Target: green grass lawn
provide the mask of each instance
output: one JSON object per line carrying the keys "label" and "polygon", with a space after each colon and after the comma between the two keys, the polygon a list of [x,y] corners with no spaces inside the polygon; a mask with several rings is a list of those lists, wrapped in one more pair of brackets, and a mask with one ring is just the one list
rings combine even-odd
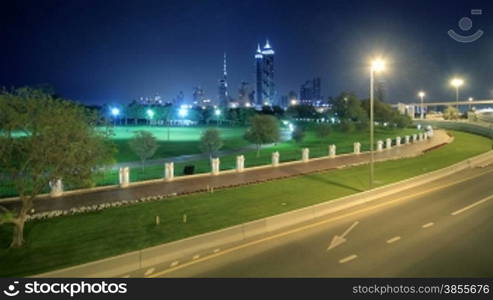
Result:
{"label": "green grass lawn", "polygon": [[[26,245],[22,249],[8,249],[12,231],[12,226],[0,226],[0,277],[29,275],[83,263],[184,238],[206,232],[277,214],[349,195],[364,190],[367,182],[368,166],[360,166],[350,168],[222,190],[210,194],[204,193],[119,208],[113,208],[98,212],[26,223]],[[376,179],[381,186],[441,168],[492,149],[491,140],[483,137],[461,132],[453,132],[455,139],[453,143],[418,157],[377,163],[375,167]],[[153,221],[156,215],[160,215],[161,223],[158,227]],[[187,214],[188,221],[185,225],[182,221],[182,214]]]}

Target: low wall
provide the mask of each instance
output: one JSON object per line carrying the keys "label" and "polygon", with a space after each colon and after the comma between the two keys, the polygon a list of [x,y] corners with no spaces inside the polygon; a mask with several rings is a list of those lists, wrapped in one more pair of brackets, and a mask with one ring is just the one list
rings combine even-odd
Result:
{"label": "low wall", "polygon": [[454,130],[463,131],[471,133],[477,134],[488,137],[493,138],[493,124],[488,124],[484,122],[455,121],[439,120],[414,120],[414,124],[429,125],[435,127]]}
{"label": "low wall", "polygon": [[436,180],[471,167],[482,166],[493,163],[493,150],[448,167],[382,187],[296,210],[212,232],[157,246],[69,268],[41,274],[33,277],[111,277],[145,268],[161,263],[174,261],[209,249],[263,235],[304,222],[365,203],[411,188]]}

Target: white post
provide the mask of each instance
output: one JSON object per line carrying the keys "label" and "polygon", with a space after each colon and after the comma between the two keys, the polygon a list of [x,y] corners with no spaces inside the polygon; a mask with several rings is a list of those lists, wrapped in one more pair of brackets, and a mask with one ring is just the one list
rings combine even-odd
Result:
{"label": "white post", "polygon": [[396,138],[396,146],[399,147],[401,146],[401,138],[402,137],[398,136]]}
{"label": "white post", "polygon": [[377,142],[377,152],[382,152],[383,150],[383,142],[384,141],[380,140],[378,141]]}
{"label": "white post", "polygon": [[63,195],[63,185],[61,179],[57,179],[53,181],[52,181],[49,183],[51,188],[50,196],[53,197],[59,197]]}
{"label": "white post", "polygon": [[353,144],[354,154],[360,154],[361,150],[361,144],[358,142],[356,142]]}
{"label": "white post", "polygon": [[309,148],[303,148],[302,151],[302,161],[304,162],[308,162],[309,160]]}
{"label": "white post", "polygon": [[272,153],[272,165],[273,167],[277,167],[279,164],[279,156],[280,156],[278,151]]}
{"label": "white post", "polygon": [[405,137],[405,144],[409,144],[410,142],[410,137],[411,136],[407,135]]}
{"label": "white post", "polygon": [[213,158],[211,159],[212,165],[212,175],[218,175],[220,171],[220,162],[219,158]]}
{"label": "white post", "polygon": [[386,141],[386,147],[387,151],[389,149],[391,149],[392,145],[392,140],[389,138],[387,138]]}
{"label": "white post", "polygon": [[418,135],[414,134],[412,136],[412,142],[415,143],[417,142],[417,136]]}
{"label": "white post", "polygon": [[423,141],[424,140],[423,133],[419,133],[419,141]]}
{"label": "white post", "polygon": [[244,155],[240,155],[236,157],[236,168],[237,172],[243,172],[244,168],[244,162],[245,160]]}
{"label": "white post", "polygon": [[329,157],[331,158],[335,158],[336,156],[336,145],[332,144],[333,145],[329,145]]}
{"label": "white post", "polygon": [[122,188],[128,187],[129,183],[129,169],[128,167],[124,167],[119,169],[119,183]]}
{"label": "white post", "polygon": [[165,180],[168,181],[172,181],[174,178],[174,163],[172,162],[168,162],[170,163],[165,163]]}

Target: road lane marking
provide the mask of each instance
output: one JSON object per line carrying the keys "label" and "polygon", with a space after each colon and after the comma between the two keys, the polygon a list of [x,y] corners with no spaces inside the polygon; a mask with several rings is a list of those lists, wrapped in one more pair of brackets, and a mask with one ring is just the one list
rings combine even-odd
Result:
{"label": "road lane marking", "polygon": [[457,215],[474,207],[490,200],[493,199],[493,195],[491,195],[487,197],[463,208],[453,212],[450,214],[453,216]]}
{"label": "road lane marking", "polygon": [[144,275],[147,276],[151,274],[155,271],[155,268],[151,268],[147,270]]}
{"label": "road lane marking", "polygon": [[125,275],[123,276],[121,277],[123,278],[130,278],[130,275]]}
{"label": "road lane marking", "polygon": [[339,263],[343,264],[352,260],[356,259],[357,257],[357,255],[353,255],[355,254],[351,255],[342,259],[339,260]]}
{"label": "road lane marking", "polygon": [[214,250],[213,253],[217,253],[221,250],[218,248]]}
{"label": "road lane marking", "polygon": [[422,225],[422,227],[423,229],[428,228],[434,225],[434,223],[433,222],[429,222],[429,223]]}
{"label": "road lane marking", "polygon": [[394,237],[386,241],[387,244],[390,244],[395,242],[401,239],[401,237],[399,236],[395,236],[397,237]]}
{"label": "road lane marking", "polygon": [[[459,184],[465,182],[469,181],[493,172],[493,169],[473,176],[454,181],[426,190],[417,193],[404,196],[375,205],[370,207],[364,208],[340,215],[314,223],[310,224],[260,239],[227,249],[219,253],[220,249],[214,250],[214,254],[209,255],[190,262],[184,263],[178,266],[153,274],[149,277],[153,278],[168,274],[177,270],[182,269],[194,264],[212,259],[219,256],[223,255],[268,241],[305,230],[348,217],[373,210],[383,207],[388,206],[406,199],[417,197]],[[388,196],[382,196],[383,198]]]}
{"label": "road lane marking", "polygon": [[192,259],[195,260],[201,257],[199,256],[201,255],[195,255],[195,257],[194,255]]}
{"label": "road lane marking", "polygon": [[170,266],[173,267],[177,266],[179,263],[179,261],[175,261],[171,263]]}

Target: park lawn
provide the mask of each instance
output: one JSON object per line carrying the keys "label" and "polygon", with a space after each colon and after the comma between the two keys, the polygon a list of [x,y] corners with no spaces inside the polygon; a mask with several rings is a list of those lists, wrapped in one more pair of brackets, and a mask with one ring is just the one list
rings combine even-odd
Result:
{"label": "park lawn", "polygon": [[[279,143],[275,145],[264,148],[262,148],[258,157],[256,150],[246,150],[242,153],[245,157],[245,167],[250,167],[271,164],[272,152],[279,151],[280,155],[280,162],[296,161],[301,159],[301,149],[306,147],[310,149],[310,158],[328,156],[328,144],[335,144],[337,147],[337,153],[340,154],[353,152],[353,143],[359,141],[362,145],[362,151],[369,151],[369,139],[367,131],[356,131],[349,134],[336,130],[334,130],[328,139],[324,141],[320,141],[313,130],[307,130],[305,139],[299,144],[291,140]],[[130,178],[131,182],[154,179],[163,178],[164,174],[164,165],[156,165],[152,166],[147,166],[144,170],[140,167],[133,167],[130,171]],[[194,165],[195,169],[195,173],[206,173],[211,171],[211,166],[208,159],[190,161],[175,163],[175,176],[179,176],[183,175],[183,168],[187,165]],[[392,138],[395,144],[395,137],[399,135],[402,137],[419,132],[415,129],[377,128],[375,132],[375,138],[383,140],[386,138]],[[99,175],[95,179],[98,185],[111,185],[118,184],[118,171],[114,170],[105,172]],[[220,170],[230,170],[236,168],[236,158],[237,154],[220,156]]]}
{"label": "park lawn", "polygon": [[118,126],[111,129],[113,133],[111,138],[115,144],[118,150],[115,158],[117,162],[139,161],[141,159],[129,148],[129,141],[137,131],[142,130],[149,131],[157,138],[159,147],[154,155],[151,159],[156,159],[191,154],[201,153],[200,147],[200,139],[202,132],[208,128],[218,128],[224,143],[222,150],[232,150],[244,147],[249,144],[243,137],[246,128],[241,127],[208,127],[204,126],[196,127],[171,127],[169,131],[170,133],[170,138],[168,141],[168,131],[167,127],[159,126]]}
{"label": "park lawn", "polygon": [[[188,237],[323,202],[362,191],[367,187],[368,166],[358,166],[350,168],[337,170],[217,191],[211,194],[203,193],[118,208],[107,209],[103,211],[27,223],[25,232],[26,246],[20,249],[8,249],[12,231],[12,226],[0,226],[0,277],[6,277],[31,275],[87,262]],[[453,143],[417,157],[377,163],[375,168],[378,185],[388,184],[447,166],[492,149],[491,140],[480,136],[459,132],[453,132],[455,139]],[[160,215],[161,225],[155,226],[154,220],[156,215]],[[185,225],[182,221],[183,214],[187,214],[188,221]]]}

